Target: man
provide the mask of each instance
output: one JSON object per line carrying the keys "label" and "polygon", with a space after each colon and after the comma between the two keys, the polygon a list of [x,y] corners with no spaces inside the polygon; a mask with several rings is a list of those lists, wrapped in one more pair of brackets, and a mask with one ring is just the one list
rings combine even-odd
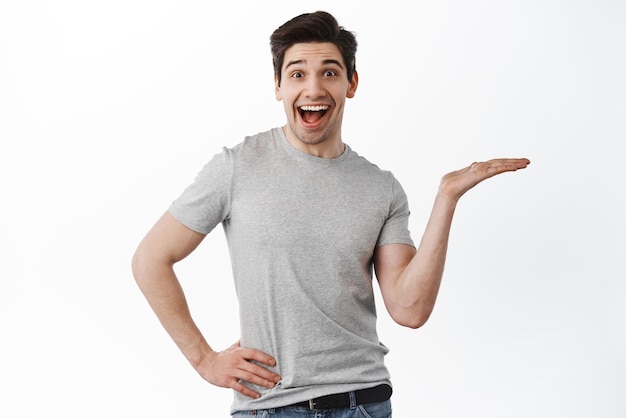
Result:
{"label": "man", "polygon": [[[386,308],[397,324],[417,329],[426,322],[434,306],[443,271],[451,222],[458,199],[476,184],[499,173],[525,168],[530,162],[525,159],[500,159],[477,163],[443,177],[422,240],[417,251],[408,231],[409,210],[405,193],[391,173],[378,169],[343,143],[341,133],[344,105],[357,91],[358,77],[355,67],[356,39],[325,12],[300,15],[278,28],[271,36],[276,98],[284,103],[287,125],[249,137],[240,144],[213,157],[196,178],[143,239],[133,259],[133,271],[138,284],[164,327],[197,372],[211,384],[234,389],[235,397],[231,411],[236,417],[272,411],[276,417],[303,416],[303,411],[331,410],[334,417],[390,417],[391,381],[382,359],[388,350],[377,338],[372,276],[374,267]],[[235,284],[240,305],[241,340],[223,352],[213,351],[192,319],[172,265],[189,255],[218,223],[223,225],[231,255]]]}

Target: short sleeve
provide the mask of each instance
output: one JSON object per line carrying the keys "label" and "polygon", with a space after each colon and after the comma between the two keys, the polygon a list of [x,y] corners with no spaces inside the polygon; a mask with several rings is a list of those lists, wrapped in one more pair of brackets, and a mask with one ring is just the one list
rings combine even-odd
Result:
{"label": "short sleeve", "polygon": [[380,246],[388,244],[405,244],[415,246],[410,234],[409,225],[409,218],[410,212],[407,197],[402,187],[395,177],[393,177],[391,203],[390,202],[389,214],[381,230],[376,246]]}
{"label": "short sleeve", "polygon": [[171,205],[168,210],[180,223],[197,232],[208,234],[220,223],[229,217],[230,210],[231,190],[233,167],[231,155],[228,149],[224,148],[222,153],[217,154],[204,166],[195,179]]}

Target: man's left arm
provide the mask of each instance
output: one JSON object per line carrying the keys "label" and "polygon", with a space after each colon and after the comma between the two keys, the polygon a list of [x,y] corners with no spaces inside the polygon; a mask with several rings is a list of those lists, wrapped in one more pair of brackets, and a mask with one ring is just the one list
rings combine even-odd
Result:
{"label": "man's left arm", "polygon": [[428,319],[434,307],[443,274],[452,220],[458,201],[463,194],[484,180],[505,172],[526,168],[531,161],[525,159],[497,159],[484,162],[474,163],[466,168],[449,173],[442,178],[430,217],[418,248],[403,244],[389,244],[378,247],[374,253],[374,266],[385,305],[390,315],[398,324],[413,328],[421,327]]}

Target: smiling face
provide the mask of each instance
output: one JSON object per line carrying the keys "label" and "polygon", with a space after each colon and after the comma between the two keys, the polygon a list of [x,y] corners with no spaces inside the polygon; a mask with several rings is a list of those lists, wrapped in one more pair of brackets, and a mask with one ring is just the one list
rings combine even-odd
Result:
{"label": "smiling face", "polygon": [[281,75],[281,81],[275,80],[275,88],[277,101],[282,99],[288,123],[284,128],[287,140],[296,148],[304,152],[324,158],[333,158],[340,155],[344,148],[341,138],[341,126],[346,98],[352,98],[356,92],[358,77],[355,72],[350,82],[347,77],[346,69],[341,53],[335,44],[325,43],[297,43],[286,50]]}

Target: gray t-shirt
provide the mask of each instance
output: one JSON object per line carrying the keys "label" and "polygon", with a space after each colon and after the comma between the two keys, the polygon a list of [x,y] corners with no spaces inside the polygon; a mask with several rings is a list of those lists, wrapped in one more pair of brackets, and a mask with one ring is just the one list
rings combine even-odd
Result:
{"label": "gray t-shirt", "polygon": [[278,361],[275,370],[283,379],[273,390],[251,385],[263,395],[255,401],[236,393],[231,412],[284,406],[323,395],[361,389],[391,382],[383,357],[389,350],[378,340],[372,278],[372,257],[376,246],[394,243],[413,245],[408,228],[409,209],[404,191],[391,173],[380,169],[346,146],[344,153],[335,159],[319,158],[299,151],[289,144],[280,127],[245,139],[242,143],[213,157],[197,176],[195,180],[170,207],[170,213],[186,226],[198,232],[209,233],[218,223],[222,223],[229,247],[237,295],[239,299],[242,347],[255,348],[271,355]]}

